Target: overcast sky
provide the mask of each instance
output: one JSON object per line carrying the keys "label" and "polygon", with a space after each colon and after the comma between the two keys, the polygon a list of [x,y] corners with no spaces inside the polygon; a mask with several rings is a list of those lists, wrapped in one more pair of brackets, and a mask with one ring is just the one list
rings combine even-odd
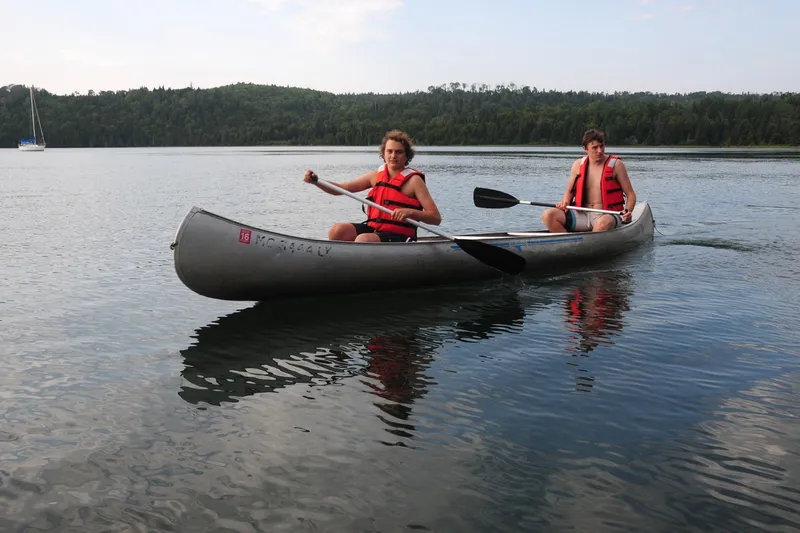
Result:
{"label": "overcast sky", "polygon": [[58,94],[145,87],[212,87],[239,82],[305,87],[335,92],[407,92],[453,82],[515,85],[557,90],[684,92],[700,91],[751,92],[800,91],[800,0],[610,0],[597,2],[570,0],[279,0],[36,0],[32,2],[0,0],[0,84],[32,84]]}

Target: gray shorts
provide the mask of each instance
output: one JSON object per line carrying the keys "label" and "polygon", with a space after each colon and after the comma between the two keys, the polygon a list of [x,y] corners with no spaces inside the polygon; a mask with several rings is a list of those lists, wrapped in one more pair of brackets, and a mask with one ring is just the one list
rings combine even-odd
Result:
{"label": "gray shorts", "polygon": [[566,217],[565,229],[568,231],[591,231],[598,219],[604,216],[609,216],[614,218],[615,223],[612,229],[616,228],[622,225],[622,219],[620,215],[612,215],[608,214],[582,211],[567,210]]}

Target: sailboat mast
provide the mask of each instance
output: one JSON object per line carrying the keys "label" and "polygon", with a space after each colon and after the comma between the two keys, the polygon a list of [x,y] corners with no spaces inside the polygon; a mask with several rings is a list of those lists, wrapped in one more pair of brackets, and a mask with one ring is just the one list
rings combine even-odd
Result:
{"label": "sailboat mast", "polygon": [[30,87],[31,110],[32,131],[34,140],[34,143],[36,143],[35,122],[34,109],[33,90],[33,86]]}
{"label": "sailboat mast", "polygon": [[38,105],[35,105],[35,109],[36,119],[38,123],[41,135],[41,140],[43,145],[46,144],[45,138],[41,122],[40,116],[38,112]]}

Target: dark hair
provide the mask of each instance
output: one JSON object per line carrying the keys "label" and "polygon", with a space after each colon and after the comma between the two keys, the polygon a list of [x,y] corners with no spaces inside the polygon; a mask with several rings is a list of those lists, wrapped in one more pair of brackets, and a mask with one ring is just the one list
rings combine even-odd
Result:
{"label": "dark hair", "polygon": [[597,141],[605,145],[605,134],[603,131],[596,129],[590,129],[585,132],[582,138],[582,146],[585,148],[590,142]]}
{"label": "dark hair", "polygon": [[380,148],[380,157],[383,159],[386,144],[389,140],[399,142],[403,145],[407,158],[407,162],[411,162],[414,156],[415,151],[412,145],[412,139],[403,131],[396,129],[386,133],[382,141]]}

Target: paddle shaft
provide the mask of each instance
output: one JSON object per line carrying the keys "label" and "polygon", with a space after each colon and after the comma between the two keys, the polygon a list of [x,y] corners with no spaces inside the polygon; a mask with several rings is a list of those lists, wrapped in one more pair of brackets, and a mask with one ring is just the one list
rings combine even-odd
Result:
{"label": "paddle shaft", "polygon": [[[527,267],[525,258],[509,250],[475,240],[466,240],[451,236],[426,224],[411,219],[405,218],[406,222],[449,240],[455,243],[458,247],[469,255],[481,262],[504,273],[515,275],[519,274]],[[331,191],[348,196],[364,204],[375,208],[388,214],[393,214],[392,210],[366,199],[360,197],[332,183],[320,179],[313,173],[313,182]]]}
{"label": "paddle shaft", "polygon": [[[567,206],[567,209],[578,211],[582,211],[600,213],[616,215],[622,215],[622,211],[605,210],[603,209],[587,208],[575,206]],[[551,207],[557,207],[556,204],[545,203],[528,201],[521,201],[521,200],[517,203],[536,206]]]}
{"label": "paddle shaft", "polygon": [[[476,187],[473,194],[475,206],[489,208],[505,208],[520,204],[555,208],[557,204],[520,200],[510,194],[500,191],[478,187]],[[624,211],[618,211],[572,206],[567,206],[567,209],[578,211],[583,211],[617,215],[623,215]]]}
{"label": "paddle shaft", "polygon": [[[364,204],[375,208],[383,212],[391,215],[393,212],[392,210],[361,197],[334,184],[326,181],[318,177],[315,183],[317,183],[331,190],[350,197]],[[413,220],[407,217],[403,221],[455,242],[455,237],[449,235],[424,223]]]}

